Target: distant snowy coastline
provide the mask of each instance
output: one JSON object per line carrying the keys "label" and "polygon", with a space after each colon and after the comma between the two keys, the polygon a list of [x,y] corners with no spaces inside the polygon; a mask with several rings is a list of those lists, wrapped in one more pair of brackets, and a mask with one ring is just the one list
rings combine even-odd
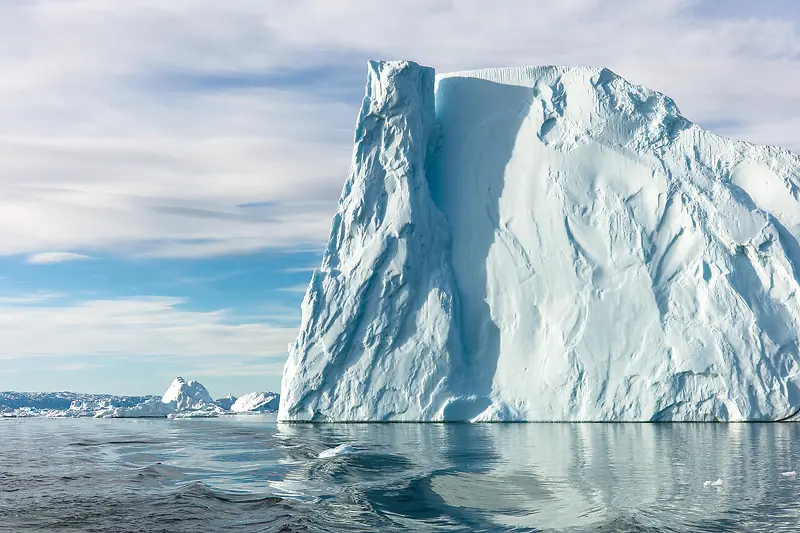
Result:
{"label": "distant snowy coastline", "polygon": [[66,418],[88,417],[101,418],[201,418],[239,414],[274,412],[278,410],[280,395],[267,391],[250,393],[238,398],[232,395],[215,400],[200,382],[186,379],[180,376],[175,378],[163,396],[118,396],[107,394],[86,394],[70,392],[33,393],[21,392],[0,392],[0,418],[24,418],[33,417]]}

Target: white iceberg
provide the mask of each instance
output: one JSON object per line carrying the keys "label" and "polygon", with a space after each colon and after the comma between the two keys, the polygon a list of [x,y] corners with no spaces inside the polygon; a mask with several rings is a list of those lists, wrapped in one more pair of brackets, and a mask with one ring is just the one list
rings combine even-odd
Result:
{"label": "white iceberg", "polygon": [[59,418],[90,417],[107,412],[116,407],[129,407],[143,402],[151,397],[145,396],[116,396],[108,394],[89,394],[69,392],[19,392],[7,391],[0,393],[0,413],[5,417],[40,417]]}
{"label": "white iceberg", "polygon": [[95,417],[120,418],[201,418],[216,417],[226,412],[216,404],[204,386],[199,382],[177,377],[161,398],[151,398],[135,405],[118,407],[114,406],[96,412]]}
{"label": "white iceberg", "polygon": [[252,392],[241,397],[236,400],[231,407],[230,411],[238,413],[249,412],[270,412],[278,410],[280,398],[278,394],[271,392]]}
{"label": "white iceberg", "polygon": [[215,404],[213,399],[205,387],[200,382],[192,380],[185,380],[183,377],[177,376],[162,397],[161,401],[166,404],[173,403],[176,410],[180,410],[201,409],[207,406]]}
{"label": "white iceberg", "polygon": [[237,397],[233,395],[229,395],[229,396],[215,400],[215,404],[226,411],[230,411],[233,404],[237,401]]}
{"label": "white iceberg", "polygon": [[780,420],[794,418],[800,409],[800,158],[786,150],[724,139],[686,120],[670,97],[627,82],[607,69],[552,67],[493,69],[440,75],[410,62],[373,62],[356,128],[354,157],[320,268],[314,272],[302,306],[302,325],[283,372],[280,421],[625,421]]}
{"label": "white iceberg", "polygon": [[97,413],[95,417],[112,418],[163,418],[175,412],[175,407],[174,403],[165,403],[159,399],[155,398],[151,398],[137,405],[128,407],[118,407]]}

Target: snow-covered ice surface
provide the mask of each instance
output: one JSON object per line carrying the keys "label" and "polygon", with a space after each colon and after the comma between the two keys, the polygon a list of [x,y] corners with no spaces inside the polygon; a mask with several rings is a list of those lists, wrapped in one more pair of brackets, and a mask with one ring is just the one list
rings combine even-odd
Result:
{"label": "snow-covered ice surface", "polygon": [[552,67],[493,69],[434,76],[434,70],[408,62],[372,62],[356,130],[353,163],[343,191],[321,267],[314,273],[302,307],[302,328],[284,369],[279,419],[325,421],[443,420],[512,421],[784,420],[795,416],[800,408],[798,332],[800,318],[800,159],[786,150],[724,139],[682,118],[674,102],[662,94],[631,84],[607,69]]}
{"label": "snow-covered ice surface", "polygon": [[236,400],[230,408],[230,411],[237,413],[250,412],[268,412],[277,411],[280,398],[278,394],[271,392],[265,391],[263,392],[254,392],[246,394]]}

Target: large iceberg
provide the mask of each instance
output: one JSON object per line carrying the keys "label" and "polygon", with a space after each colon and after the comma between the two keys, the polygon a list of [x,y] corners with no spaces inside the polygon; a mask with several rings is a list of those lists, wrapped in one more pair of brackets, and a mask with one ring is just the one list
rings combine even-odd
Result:
{"label": "large iceberg", "polygon": [[672,99],[624,80],[607,69],[555,67],[504,68],[436,75],[433,70],[410,62],[372,62],[356,129],[354,157],[320,268],[314,272],[302,306],[302,326],[284,369],[280,421],[529,421],[784,420],[796,417],[800,406],[800,158],[786,150],[730,140],[706,131],[682,117]]}

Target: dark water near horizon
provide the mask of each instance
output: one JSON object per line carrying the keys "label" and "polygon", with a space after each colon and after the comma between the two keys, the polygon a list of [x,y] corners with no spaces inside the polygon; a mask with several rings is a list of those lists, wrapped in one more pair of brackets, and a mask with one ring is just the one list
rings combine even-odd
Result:
{"label": "dark water near horizon", "polygon": [[[324,531],[603,532],[800,532],[800,478],[781,474],[800,469],[800,424],[376,424],[280,425],[267,415],[199,420],[0,419],[0,532],[317,532]],[[319,460],[319,452],[343,443],[353,445],[356,453]],[[721,479],[718,487],[704,483]]]}

